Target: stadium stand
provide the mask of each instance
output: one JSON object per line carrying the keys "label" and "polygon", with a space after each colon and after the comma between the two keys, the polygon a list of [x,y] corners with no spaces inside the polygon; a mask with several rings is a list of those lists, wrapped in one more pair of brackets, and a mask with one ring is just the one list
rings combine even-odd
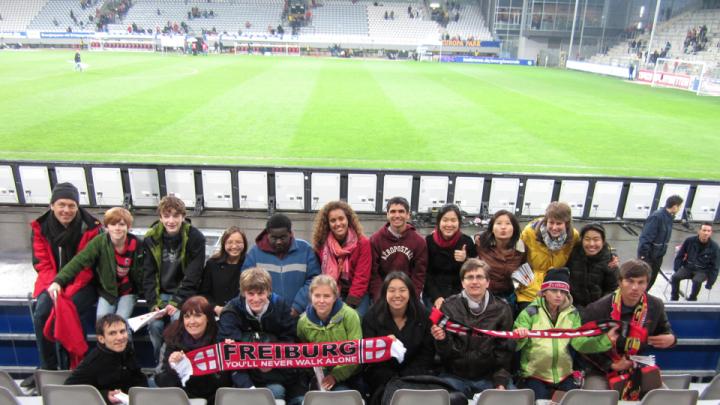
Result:
{"label": "stadium stand", "polygon": [[5,31],[18,31],[25,30],[38,13],[46,4],[48,0],[5,0],[0,3],[0,14],[3,18],[0,21],[0,32]]}
{"label": "stadium stand", "polygon": [[[429,20],[427,10],[418,3],[384,3],[386,4],[375,6],[371,4],[367,6],[369,35],[377,41],[396,43],[400,43],[415,44],[432,41],[438,41],[440,37],[439,25],[434,21]],[[419,18],[410,18],[408,12],[408,6],[412,6],[412,11],[419,10]],[[386,11],[394,14],[394,19],[385,19],[384,16]]]}
{"label": "stadium stand", "polygon": [[456,22],[451,18],[445,31],[451,37],[458,37],[462,39],[466,39],[471,37],[478,40],[492,40],[493,37],[486,25],[481,13],[480,7],[476,4],[463,4],[459,11],[460,19]]}
{"label": "stadium stand", "polygon": [[[192,2],[187,4],[183,1],[161,0],[136,0],[123,21],[128,25],[135,23],[138,27],[155,29],[164,26],[169,22],[186,22],[191,32],[200,33],[203,29],[208,30],[214,28],[219,32],[236,32],[241,29],[243,33],[267,33],[269,26],[274,28],[281,23],[283,2],[279,0],[253,0],[215,1],[211,3],[196,3]],[[188,19],[188,14],[193,6],[198,7],[203,16],[195,18]],[[203,12],[210,12],[214,15],[205,17]]]}
{"label": "stadium stand", "polygon": [[[720,54],[716,45],[720,36],[720,9],[703,9],[690,11],[658,24],[651,50],[646,48],[650,38],[649,31],[637,37],[643,43],[642,52],[648,51],[651,53],[655,50],[661,51],[668,41],[671,46],[667,58],[678,58],[686,60],[700,60],[716,64],[720,63]],[[626,65],[631,59],[635,61],[635,56],[629,52],[628,40],[624,40],[608,50],[607,54],[598,54],[591,57],[591,62],[612,65]],[[684,43],[688,30],[706,25],[708,29],[707,37],[708,41],[706,50],[694,53],[685,53]]]}
{"label": "stadium stand", "polygon": [[[48,0],[32,20],[27,27],[29,30],[56,30],[65,31],[69,27],[74,31],[80,30],[94,31],[96,27],[94,23],[96,6],[82,8],[79,0]],[[76,18],[73,20],[70,13]],[[89,17],[92,17],[92,21]]]}
{"label": "stadium stand", "polygon": [[368,20],[366,4],[358,3],[353,4],[346,1],[338,0],[329,0],[324,2],[322,6],[313,8],[311,21],[307,26],[300,29],[300,35],[329,35],[352,36],[368,36]]}

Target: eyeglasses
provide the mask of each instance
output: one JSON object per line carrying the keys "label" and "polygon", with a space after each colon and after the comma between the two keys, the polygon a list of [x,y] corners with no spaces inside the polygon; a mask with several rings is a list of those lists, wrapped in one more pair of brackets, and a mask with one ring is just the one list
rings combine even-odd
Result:
{"label": "eyeglasses", "polygon": [[486,279],[487,278],[483,275],[469,275],[462,278],[466,281],[482,281]]}

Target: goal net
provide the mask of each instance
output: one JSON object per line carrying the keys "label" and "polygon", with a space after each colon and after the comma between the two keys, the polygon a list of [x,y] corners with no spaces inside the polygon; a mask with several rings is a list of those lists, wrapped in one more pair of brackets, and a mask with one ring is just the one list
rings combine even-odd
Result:
{"label": "goal net", "polygon": [[668,87],[681,89],[694,92],[698,94],[711,94],[714,92],[720,95],[718,87],[719,83],[716,76],[714,82],[712,78],[717,75],[716,69],[708,68],[708,63],[704,61],[695,61],[667,58],[659,58],[656,63],[653,71],[651,83],[653,87]]}

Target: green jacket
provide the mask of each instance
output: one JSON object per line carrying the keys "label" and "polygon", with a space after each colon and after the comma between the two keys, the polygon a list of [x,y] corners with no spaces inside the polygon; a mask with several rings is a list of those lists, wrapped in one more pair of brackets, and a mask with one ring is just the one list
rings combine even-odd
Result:
{"label": "green jacket", "polygon": [[[180,264],[174,274],[162,274],[162,256],[164,227],[159,221],[155,222],[146,234],[143,242],[145,251],[143,280],[144,294],[149,306],[157,306],[162,309],[168,303],[178,308],[187,298],[197,294],[202,280],[203,269],[205,261],[205,236],[186,219],[180,230],[181,238],[179,260]],[[168,293],[172,295],[168,302],[161,302],[160,293]]]}
{"label": "green jacket", "polygon": [[[550,383],[557,384],[569,376],[573,372],[572,359],[568,349],[569,343],[576,351],[584,353],[590,353],[605,352],[613,346],[606,334],[593,337],[580,337],[569,339],[543,338],[527,338],[518,340],[516,350],[521,351],[520,366],[520,377],[530,377]],[[521,312],[514,324],[514,329],[522,327],[531,330],[545,330],[554,328],[573,329],[581,326],[581,316],[569,298],[561,308],[557,320],[553,323],[546,307],[544,298],[538,297],[525,309]]]}
{"label": "green jacket", "polygon": [[[319,320],[313,309],[309,306],[307,311],[300,318],[297,325],[297,334],[300,341],[315,343],[362,339],[362,332],[360,319],[356,311],[338,299],[335,306],[340,307],[335,313],[336,308],[333,309],[334,315],[331,314],[330,320],[326,326],[320,325]],[[332,367],[330,374],[335,377],[337,382],[345,381],[361,369],[359,365],[344,365]]]}
{"label": "green jacket", "polygon": [[[99,295],[112,304],[118,299],[118,288],[116,272],[117,263],[113,246],[108,233],[100,233],[89,242],[85,249],[81,251],[69,262],[64,266],[53,280],[64,287],[72,281],[82,269],[89,267],[93,268],[94,274],[98,287]],[[136,245],[129,274],[130,280],[132,284],[133,294],[142,295],[143,268],[142,264],[143,260],[141,243],[134,235],[129,233],[127,239]]]}

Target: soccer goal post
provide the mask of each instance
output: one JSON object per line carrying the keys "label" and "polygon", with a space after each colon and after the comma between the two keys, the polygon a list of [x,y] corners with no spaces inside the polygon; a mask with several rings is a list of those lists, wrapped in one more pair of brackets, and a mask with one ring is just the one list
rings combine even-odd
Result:
{"label": "soccer goal post", "polygon": [[669,58],[659,58],[656,62],[653,72],[651,84],[654,87],[665,87],[676,88],[694,92],[699,94],[707,69],[707,63],[704,61],[694,61]]}

